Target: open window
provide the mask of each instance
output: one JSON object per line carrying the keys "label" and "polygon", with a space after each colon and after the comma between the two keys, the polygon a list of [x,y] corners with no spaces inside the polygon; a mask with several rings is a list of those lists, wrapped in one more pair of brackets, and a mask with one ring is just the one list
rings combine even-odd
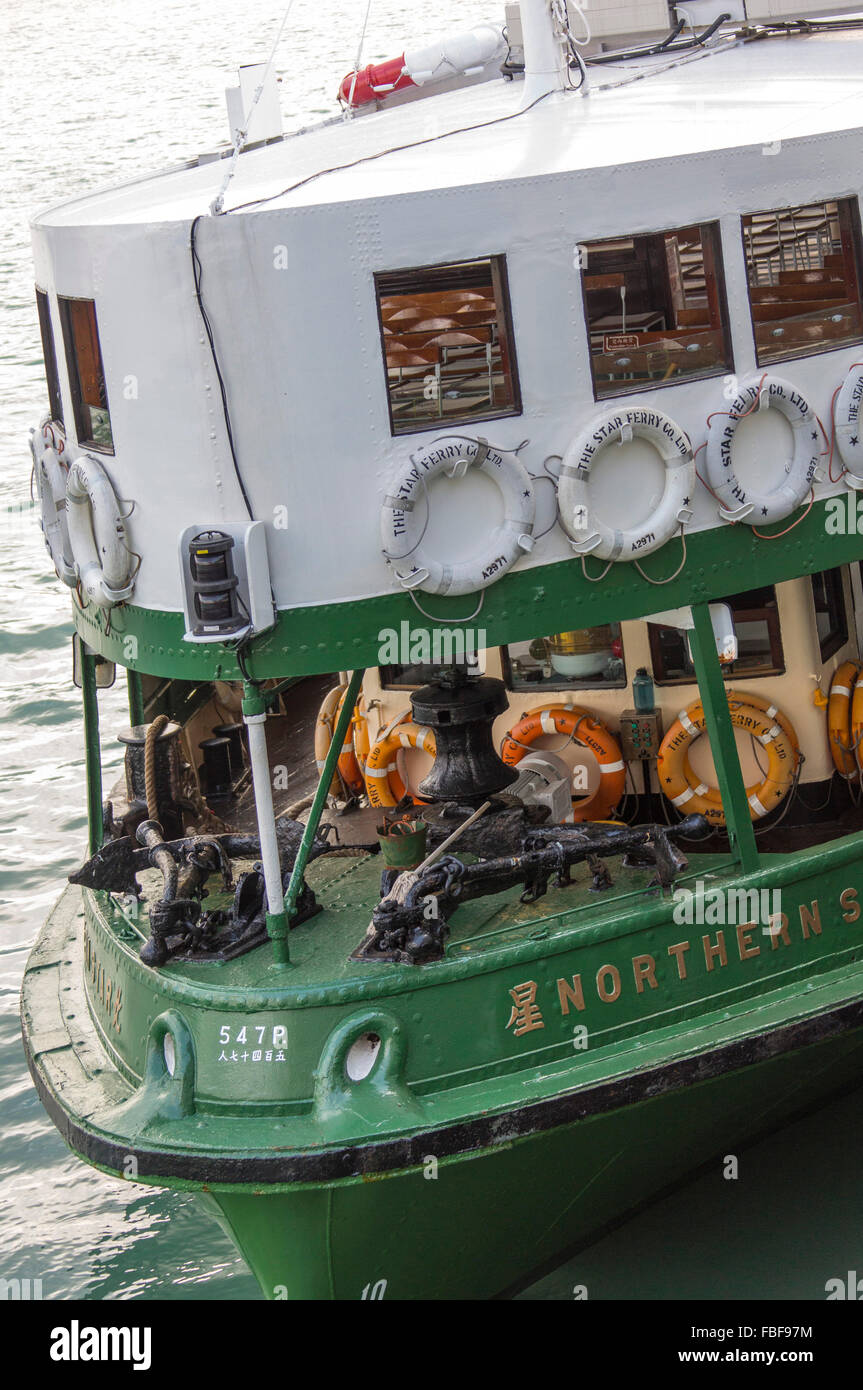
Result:
{"label": "open window", "polygon": [[[781,674],[785,668],[777,601],[774,586],[767,586],[722,599],[731,609],[739,654],[735,661],[723,664],[723,675],[727,681]],[[691,684],[696,680],[685,631],[650,623],[648,629],[654,676],[657,685]]]}
{"label": "open window", "polygon": [[36,293],[37,308],[49,402],[51,419],[63,424],[63,411],[58,372],[53,328],[48,297],[45,292],[37,288]]}
{"label": "open window", "polygon": [[813,575],[811,579],[821,660],[825,662],[848,642],[848,628],[842,569],[836,568]]}
{"label": "open window", "polygon": [[499,256],[481,260],[377,274],[375,278],[392,432],[397,435],[451,424],[518,414],[521,408],[516,369],[504,258]]}
{"label": "open window", "polygon": [[759,366],[764,366],[785,359],[836,348],[863,341],[863,314],[860,295],[860,221],[857,200],[851,198],[747,215],[742,220],[752,320]]}
{"label": "open window", "polygon": [[113,455],[113,440],[98,330],[95,303],[91,300],[58,297],[78,443]]}
{"label": "open window", "polygon": [[614,623],[540,637],[528,642],[513,643],[502,649],[504,675],[508,688],[514,691],[566,690],[573,688],[619,688],[625,686],[626,680],[620,624]]}
{"label": "open window", "polygon": [[591,243],[580,246],[583,288],[589,334],[595,395],[598,400],[636,390],[731,371],[732,363],[718,224],[711,224]]}

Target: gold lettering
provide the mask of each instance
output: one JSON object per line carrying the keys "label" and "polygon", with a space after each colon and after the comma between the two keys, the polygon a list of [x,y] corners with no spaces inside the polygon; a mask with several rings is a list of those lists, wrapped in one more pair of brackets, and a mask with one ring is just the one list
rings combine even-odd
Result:
{"label": "gold lettering", "polygon": [[857,890],[853,887],[849,887],[842,892],[840,896],[840,904],[843,909],[843,920],[847,923],[851,923],[855,922],[860,918],[861,912],[860,904],[857,900]]}
{"label": "gold lettering", "polygon": [[643,993],[645,979],[652,990],[658,988],[655,972],[655,958],[647,953],[633,958],[632,963],[636,989],[638,993]]}
{"label": "gold lettering", "polygon": [[[598,994],[602,1002],[613,1002],[619,997],[621,989],[620,973],[614,965],[603,965],[597,972],[596,981]],[[611,977],[611,988],[607,989],[605,983],[605,976]]]}
{"label": "gold lettering", "polygon": [[790,938],[788,928],[788,918],[785,913],[771,914],[768,929],[770,934],[772,951],[778,949],[779,939],[783,941],[784,945],[790,946]]}
{"label": "gold lettering", "polygon": [[684,981],[687,977],[687,970],[684,955],[690,948],[690,943],[687,941],[668,946],[668,954],[676,957],[679,978]]}
{"label": "gold lettering", "polygon": [[122,989],[118,988],[115,993],[114,997],[113,1016],[113,1025],[116,1031],[120,1033],[120,1013],[122,1001]]}
{"label": "gold lettering", "polygon": [[736,925],[739,955],[741,961],[756,956],[760,954],[760,947],[752,944],[751,933],[755,928],[755,924],[750,923]]}
{"label": "gold lettering", "polygon": [[717,956],[721,966],[727,965],[727,956],[724,938],[724,934],[721,930],[716,933],[717,939],[716,945],[711,945],[709,935],[704,935],[702,939],[706,965],[708,972],[712,972],[714,968],[714,960]]}
{"label": "gold lettering", "polygon": [[572,978],[571,987],[564,978],[558,978],[557,986],[562,1016],[568,1015],[570,1003],[574,1004],[575,1008],[580,1011],[585,1010],[585,1004],[580,974],[575,974]]}
{"label": "gold lettering", "polygon": [[815,935],[820,935],[822,930],[818,900],[814,900],[809,908],[802,904],[799,908],[800,918],[804,939],[810,939],[810,927]]}

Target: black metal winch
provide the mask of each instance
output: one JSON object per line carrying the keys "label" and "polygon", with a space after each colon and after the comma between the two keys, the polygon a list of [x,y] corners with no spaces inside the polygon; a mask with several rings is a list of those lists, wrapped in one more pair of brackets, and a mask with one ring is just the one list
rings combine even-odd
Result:
{"label": "black metal winch", "polygon": [[455,667],[445,670],[436,681],[420,688],[410,696],[415,723],[432,728],[437,742],[434,766],[418,787],[419,795],[433,801],[457,801],[466,805],[478,805],[490,795],[502,791],[518,778],[517,772],[503,763],[493,746],[492,727],[494,719],[508,709],[504,681],[489,677],[469,677],[462,668]]}

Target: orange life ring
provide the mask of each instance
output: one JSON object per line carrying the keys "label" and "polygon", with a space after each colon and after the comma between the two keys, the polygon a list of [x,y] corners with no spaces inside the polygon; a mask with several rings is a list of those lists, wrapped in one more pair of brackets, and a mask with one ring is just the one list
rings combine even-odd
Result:
{"label": "orange life ring", "polygon": [[546,706],[526,713],[505,738],[501,751],[502,760],[509,766],[515,766],[525,755],[530,744],[543,735],[566,734],[577,744],[592,751],[600,767],[600,784],[592,796],[573,800],[573,817],[576,822],[604,820],[621,799],[625,788],[626,766],[617,740],[590,712],[578,706]]}
{"label": "orange life ring", "polygon": [[863,772],[863,752],[861,748],[863,744],[863,670],[857,674],[853,688],[850,729],[851,741],[857,769]]}
{"label": "orange life ring", "polygon": [[404,784],[398,774],[395,758],[400,748],[420,748],[434,757],[436,750],[434,734],[431,729],[411,723],[400,723],[394,727],[390,726],[370,749],[364,769],[366,791],[371,805],[377,807],[396,806],[405,794]]}
{"label": "orange life ring", "polygon": [[[728,689],[726,693],[730,709],[747,705],[756,710],[764,712],[779,727],[789,740],[795,756],[794,772],[801,759],[799,741],[794,728],[787,716],[767,699],[749,692],[745,693]],[[723,808],[718,788],[711,787],[703,794],[713,807]],[[703,785],[694,773],[687,760],[687,775],[691,787],[700,791]],[[757,795],[757,783],[747,789],[747,798]],[[723,811],[722,824],[725,819]]]}
{"label": "orange life ring", "polygon": [[[333,688],[326,694],[318,712],[314,735],[314,750],[317,769],[319,774],[323,773],[324,764],[332,739],[336,710],[347,688],[344,684]],[[335,774],[328,790],[331,795],[339,796],[343,793],[339,777]]]}
{"label": "orange life ring", "polygon": [[851,660],[841,663],[832,676],[828,700],[827,714],[828,734],[831,754],[835,768],[844,778],[850,778],[857,770],[858,765],[853,746],[852,725],[853,716],[852,697],[856,679],[863,668],[858,661]]}
{"label": "orange life ring", "polygon": [[[354,728],[358,719],[358,704],[354,709],[345,737],[337,764],[338,770],[343,782],[352,795],[360,795],[364,789],[364,779],[355,753],[354,740]],[[333,723],[334,728],[342,709],[346,691],[339,700]]]}
{"label": "orange life ring", "polygon": [[[779,805],[792,786],[799,758],[796,734],[786,732],[787,720],[774,717],[773,708],[758,697],[758,705],[735,692],[727,691],[732,725],[747,731],[763,745],[768,755],[768,772],[761,782],[745,789],[751,817],[755,821],[767,815]],[[662,792],[671,803],[688,814],[699,813],[715,824],[725,824],[725,814],[719,792],[697,778],[689,762],[689,746],[705,732],[706,721],[702,701],[696,701],[681,712],[666,734],[659,751],[657,769]]]}

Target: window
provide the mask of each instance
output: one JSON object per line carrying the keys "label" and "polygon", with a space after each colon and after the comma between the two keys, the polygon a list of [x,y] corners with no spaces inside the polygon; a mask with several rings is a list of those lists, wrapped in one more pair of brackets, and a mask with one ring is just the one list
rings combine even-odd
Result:
{"label": "window", "polygon": [[513,691],[560,690],[575,688],[624,687],[626,682],[620,626],[615,623],[533,639],[529,642],[511,644],[503,650],[503,665],[507,686]]}
{"label": "window", "polygon": [[48,297],[45,292],[37,288],[36,293],[37,307],[49,401],[51,419],[63,424],[63,410],[59,382],[54,336]]}
{"label": "window", "polygon": [[113,441],[94,301],[81,299],[58,298],[74,411],[78,444],[86,444],[106,453],[113,453]]}
{"label": "window", "polygon": [[513,345],[504,257],[496,258],[375,275],[392,432],[397,435],[449,424],[515,414],[521,410]]}
{"label": "window", "polygon": [[730,371],[732,366],[718,227],[717,223],[639,236],[591,243],[581,247],[583,288],[596,399],[688,379]]}
{"label": "window", "polygon": [[742,221],[750,300],[758,363],[762,366],[787,358],[832,349],[863,340],[863,318],[860,295],[860,221],[856,200],[847,199],[748,215]]}
{"label": "window", "polygon": [[846,644],[848,633],[842,570],[838,568],[813,575],[811,579],[821,660],[826,661]]}
{"label": "window", "polygon": [[[775,591],[772,585],[722,599],[732,610],[735,631],[738,641],[738,659],[732,663],[722,664],[723,675],[728,680],[779,674],[784,671],[784,659]],[[664,685],[691,683],[696,679],[685,633],[675,628],[670,628],[650,623],[648,628],[654,675],[657,684]]]}

